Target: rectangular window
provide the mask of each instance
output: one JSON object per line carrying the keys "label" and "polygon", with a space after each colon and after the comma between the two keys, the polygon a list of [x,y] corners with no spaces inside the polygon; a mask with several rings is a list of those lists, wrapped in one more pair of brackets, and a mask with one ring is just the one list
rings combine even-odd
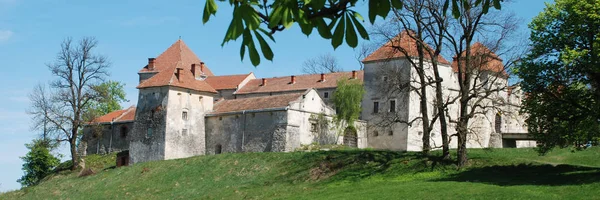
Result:
{"label": "rectangular window", "polygon": [[188,130],[186,129],[182,129],[182,134],[183,136],[187,136],[188,132]]}
{"label": "rectangular window", "polygon": [[390,106],[389,104],[390,108],[389,106],[389,112],[395,112],[396,110],[396,100],[390,100]]}
{"label": "rectangular window", "polygon": [[152,128],[148,128],[147,131],[146,137],[151,137],[153,133],[151,132],[153,131]]}
{"label": "rectangular window", "polygon": [[187,120],[188,119],[188,115],[187,111],[183,111],[182,114],[182,118],[183,120]]}
{"label": "rectangular window", "polygon": [[378,113],[379,107],[379,102],[375,101],[374,103],[373,101],[373,113]]}
{"label": "rectangular window", "polygon": [[386,82],[388,81],[388,77],[387,76],[383,76],[382,79],[385,83]]}
{"label": "rectangular window", "polygon": [[329,98],[329,93],[328,92],[324,92],[324,96],[323,94],[324,98]]}
{"label": "rectangular window", "polygon": [[393,136],[393,131],[390,130],[388,133],[389,136]]}

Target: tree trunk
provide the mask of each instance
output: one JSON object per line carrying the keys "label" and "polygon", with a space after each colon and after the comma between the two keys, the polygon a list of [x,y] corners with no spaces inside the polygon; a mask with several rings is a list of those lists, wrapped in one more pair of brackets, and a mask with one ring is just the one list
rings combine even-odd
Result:
{"label": "tree trunk", "polygon": [[77,134],[77,130],[76,128],[72,130],[72,136],[69,140],[69,141],[71,156],[72,165],[71,170],[75,170],[77,167],[79,163],[77,150],[76,147]]}

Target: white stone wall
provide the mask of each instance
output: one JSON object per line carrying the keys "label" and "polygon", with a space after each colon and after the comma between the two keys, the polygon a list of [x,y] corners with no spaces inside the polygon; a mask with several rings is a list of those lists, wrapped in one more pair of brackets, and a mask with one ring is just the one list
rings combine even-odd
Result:
{"label": "white stone wall", "polygon": [[[175,87],[169,87],[169,94],[166,121],[165,144],[165,159],[170,159],[183,158],[198,155],[203,155],[205,152],[205,131],[204,116],[206,112],[213,109],[213,94],[199,92],[187,89]],[[187,112],[187,119],[182,118],[183,112]]]}
{"label": "white stone wall", "polygon": [[[389,61],[373,62],[365,63],[365,87],[367,91],[362,103],[363,110],[361,118],[369,122],[369,147],[380,149],[418,151],[422,150],[422,137],[423,131],[422,126],[420,104],[420,97],[416,90],[420,91],[420,80],[415,70],[406,59],[394,59]],[[524,116],[518,113],[521,94],[518,89],[513,90],[513,94],[509,96],[506,90],[507,84],[506,78],[498,77],[488,73],[482,73],[476,81],[481,83],[487,79],[491,82],[484,86],[490,89],[499,88],[506,88],[501,91],[493,92],[485,99],[478,102],[481,107],[477,107],[476,114],[469,122],[469,132],[467,144],[468,148],[502,147],[501,136],[495,130],[495,118],[497,113],[501,114],[502,123],[501,132],[512,132],[525,133]],[[401,93],[391,97],[379,94],[377,83],[384,76],[377,71],[383,70],[398,69],[401,76],[409,75],[401,78],[411,82],[412,90],[408,93]],[[442,84],[445,100],[457,99],[459,94],[458,78],[449,65],[439,64],[438,69],[443,80]],[[387,124],[381,125],[382,118],[389,118],[390,114],[385,114],[390,98],[395,98],[396,102],[397,112],[403,112],[407,114],[406,118],[400,117],[400,123]],[[457,120],[459,115],[459,100],[449,106],[447,118],[448,126],[448,135],[456,134],[456,124],[451,122]],[[427,87],[428,113],[430,121],[438,110],[434,107],[435,95],[435,84]],[[433,124],[431,135],[431,145],[435,147],[441,147],[441,134],[439,120]],[[426,63],[425,70],[426,76],[434,78],[433,69],[430,63]],[[373,101],[379,101],[379,114],[373,114]],[[520,147],[531,146],[532,142],[518,142]],[[451,141],[451,148],[457,148],[456,136]],[[469,109],[473,108],[474,99]],[[406,101],[399,100],[407,97]],[[402,116],[400,113],[395,116]],[[413,122],[408,124],[404,122]],[[390,135],[390,131],[394,132]]]}

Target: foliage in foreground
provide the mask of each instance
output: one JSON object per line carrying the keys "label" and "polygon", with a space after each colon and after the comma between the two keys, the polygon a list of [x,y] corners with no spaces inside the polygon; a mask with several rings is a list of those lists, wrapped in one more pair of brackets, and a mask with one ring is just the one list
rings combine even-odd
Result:
{"label": "foliage in foreground", "polygon": [[34,139],[30,144],[24,145],[30,150],[25,156],[20,158],[24,161],[23,168],[24,174],[21,178],[16,181],[22,184],[20,185],[27,186],[32,186],[38,184],[42,179],[51,174],[54,168],[58,165],[60,160],[51,153],[50,150],[52,148],[49,140]]}
{"label": "foliage in foreground", "polygon": [[[355,48],[358,44],[358,36],[365,40],[369,40],[369,35],[363,25],[364,19],[362,15],[353,9],[360,0],[266,0],[262,1],[254,0],[231,0],[227,2],[233,9],[233,18],[226,33],[222,44],[242,38],[240,56],[243,60],[247,48],[251,62],[255,66],[260,64],[260,56],[256,47],[260,47],[263,57],[272,61],[274,54],[264,37],[265,36],[275,43],[273,33],[291,28],[295,23],[299,26],[303,34],[309,36],[315,28],[321,37],[331,41],[332,46],[336,48],[344,43],[344,38],[349,47]],[[443,12],[450,10],[456,19],[465,11],[464,6],[468,9],[480,9],[486,14],[491,6],[500,10],[502,0],[434,0],[443,4]],[[405,0],[368,0],[368,19],[372,25],[378,16],[385,19],[392,9],[402,9]],[[216,0],[206,0],[203,12],[203,23],[207,23],[212,15],[216,15],[218,8]],[[255,37],[259,45],[254,42]]]}
{"label": "foliage in foreground", "polygon": [[600,186],[600,149],[595,147],[584,151],[572,153],[568,150],[554,150],[546,156],[540,156],[532,149],[472,149],[470,155],[469,166],[457,171],[455,164],[443,162],[435,159],[441,151],[433,151],[431,157],[424,157],[419,153],[407,153],[386,151],[358,150],[280,153],[242,153],[195,157],[183,159],[143,163],[121,168],[106,168],[93,175],[85,177],[77,177],[77,173],[56,175],[36,186],[0,195],[0,199],[122,199],[191,199],[366,199],[396,199],[400,197],[412,199],[576,199],[596,196]]}
{"label": "foliage in foreground", "polygon": [[600,1],[588,0],[557,0],[555,4],[549,4],[530,24],[532,49],[516,72],[522,80],[521,86],[527,95],[523,103],[523,111],[529,115],[527,121],[529,133],[533,135],[538,142],[540,152],[544,153],[556,146],[565,147],[574,145],[578,148],[591,141],[599,142],[600,138]]}

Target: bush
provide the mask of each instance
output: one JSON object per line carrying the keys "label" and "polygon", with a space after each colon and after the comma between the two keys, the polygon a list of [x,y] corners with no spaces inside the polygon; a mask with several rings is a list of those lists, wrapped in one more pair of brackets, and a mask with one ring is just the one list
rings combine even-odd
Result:
{"label": "bush", "polygon": [[30,186],[38,184],[43,178],[52,173],[52,171],[59,163],[59,159],[50,153],[51,146],[50,142],[46,140],[42,140],[34,139],[32,143],[24,145],[30,150],[25,156],[20,158],[25,162],[23,165],[23,170],[25,174],[19,179],[16,181],[22,184],[20,185],[26,186]]}

